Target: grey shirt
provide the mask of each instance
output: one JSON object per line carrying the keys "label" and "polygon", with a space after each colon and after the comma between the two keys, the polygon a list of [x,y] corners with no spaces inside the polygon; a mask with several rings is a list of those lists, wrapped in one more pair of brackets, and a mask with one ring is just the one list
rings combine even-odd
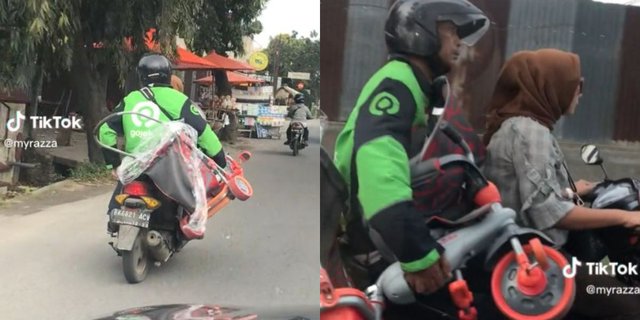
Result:
{"label": "grey shirt", "polygon": [[562,191],[569,186],[567,174],[563,167],[564,157],[557,141],[548,128],[528,117],[513,117],[503,122],[500,128],[492,137],[487,149],[488,153],[484,167],[484,172],[488,179],[495,183],[500,191],[504,206],[514,209],[517,213],[517,222],[521,225],[543,231],[553,239],[559,247],[567,241],[568,231],[552,227],[576,205],[562,196]]}
{"label": "grey shirt", "polygon": [[306,124],[306,120],[313,117],[309,109],[306,105],[302,104],[295,104],[288,108],[288,115],[291,119],[292,122],[300,122],[304,124]]}

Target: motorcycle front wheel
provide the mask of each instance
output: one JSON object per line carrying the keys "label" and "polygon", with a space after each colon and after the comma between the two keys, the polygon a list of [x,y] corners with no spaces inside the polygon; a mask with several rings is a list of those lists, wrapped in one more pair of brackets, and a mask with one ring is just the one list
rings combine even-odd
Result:
{"label": "motorcycle front wheel", "polygon": [[122,252],[122,263],[124,275],[127,281],[132,284],[144,281],[148,273],[151,262],[144,240],[144,233],[140,231],[135,241],[132,250]]}

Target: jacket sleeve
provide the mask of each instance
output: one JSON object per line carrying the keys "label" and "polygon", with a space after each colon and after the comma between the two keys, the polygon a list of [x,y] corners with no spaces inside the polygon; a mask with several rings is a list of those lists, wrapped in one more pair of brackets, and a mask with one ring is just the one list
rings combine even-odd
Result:
{"label": "jacket sleeve", "polygon": [[217,137],[201,114],[198,108],[188,99],[187,99],[183,105],[181,111],[181,118],[183,118],[185,122],[194,128],[198,134],[198,146],[203,150],[206,155],[210,157],[220,166],[224,168],[227,164],[225,154],[222,145]]}
{"label": "jacket sleeve", "polygon": [[563,185],[569,185],[568,181],[562,181],[563,177],[557,174],[562,164],[563,159],[560,151],[554,148],[554,138],[548,130],[532,122],[522,122],[523,129],[512,132],[511,136],[513,140],[513,163],[516,175],[522,206],[520,210],[524,216],[536,229],[545,230],[553,227],[569,213],[576,205],[571,201],[563,198],[562,193],[561,180]]}
{"label": "jacket sleeve", "polygon": [[438,261],[444,249],[432,238],[421,214],[414,206],[411,184],[408,151],[410,147],[411,134],[416,115],[416,101],[407,86],[397,80],[385,79],[360,107],[354,133],[354,152],[355,170],[357,177],[358,192],[357,196],[363,212],[371,227],[379,233],[388,247],[392,250],[400,262],[404,272],[414,272],[426,269]]}
{"label": "jacket sleeve", "polygon": [[306,118],[308,119],[312,119],[313,117],[313,116],[309,108],[305,106]]}
{"label": "jacket sleeve", "polygon": [[[117,137],[124,135],[124,132],[122,122],[122,116],[112,118],[101,126],[99,129],[99,141],[114,148],[117,148]],[[117,167],[121,164],[121,159],[119,154],[113,151],[105,149],[102,149],[103,155],[107,168],[112,169]],[[114,109],[113,113],[124,111],[124,102],[122,102]]]}

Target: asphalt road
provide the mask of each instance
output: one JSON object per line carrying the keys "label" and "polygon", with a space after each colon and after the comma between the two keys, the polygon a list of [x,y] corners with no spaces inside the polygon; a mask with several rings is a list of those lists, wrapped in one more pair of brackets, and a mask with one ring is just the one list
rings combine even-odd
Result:
{"label": "asphalt road", "polygon": [[295,158],[281,140],[251,140],[252,160],[245,165],[246,176],[254,188],[254,196],[246,202],[235,201],[209,221],[205,239],[189,243],[181,252],[160,268],[153,268],[145,281],[135,285],[128,284],[122,275],[121,260],[107,244],[109,237],[106,233],[106,207],[110,192],[79,201],[53,206],[28,214],[19,214],[8,209],[0,210],[0,319],[91,319],[107,315],[114,311],[140,306],[176,303],[200,303],[242,306],[318,306],[319,242],[319,134],[317,123],[311,123],[311,145]]}

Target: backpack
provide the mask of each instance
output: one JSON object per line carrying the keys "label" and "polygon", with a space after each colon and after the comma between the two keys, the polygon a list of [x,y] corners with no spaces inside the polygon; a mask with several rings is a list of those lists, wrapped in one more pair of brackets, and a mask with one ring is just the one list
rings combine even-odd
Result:
{"label": "backpack", "polygon": [[[413,196],[416,207],[428,217],[438,216],[452,221],[457,220],[473,210],[475,206],[471,195],[465,187],[467,179],[463,169],[458,167],[452,167],[440,171],[439,174],[428,180],[418,188],[413,189]],[[480,138],[475,132],[465,115],[461,103],[454,95],[450,95],[448,100],[444,106],[444,99],[434,99],[434,101],[440,101],[444,110],[440,118],[446,121],[457,130],[469,146],[474,156],[476,166],[480,167],[484,162],[486,155],[486,149]],[[437,130],[432,131],[436,124],[432,122],[424,131],[423,136],[431,139],[425,151],[419,159],[424,160],[452,154],[464,155],[463,149],[449,139],[445,134]]]}

